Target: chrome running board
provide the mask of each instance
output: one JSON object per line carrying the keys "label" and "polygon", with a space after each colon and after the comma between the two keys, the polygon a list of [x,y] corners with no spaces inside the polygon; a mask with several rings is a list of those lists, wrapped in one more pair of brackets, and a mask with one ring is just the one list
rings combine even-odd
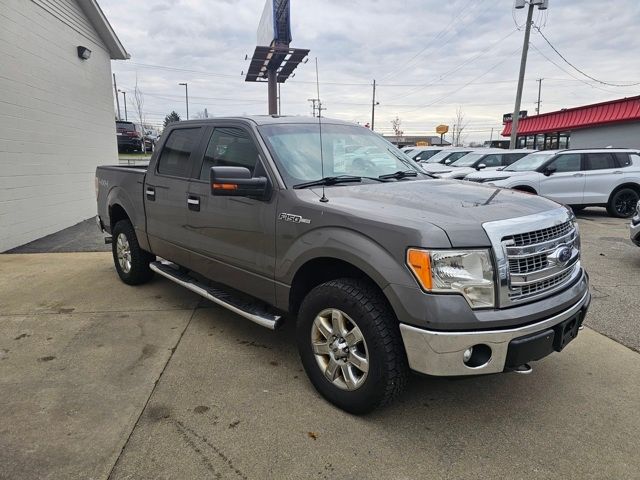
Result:
{"label": "chrome running board", "polygon": [[157,261],[150,263],[150,268],[155,272],[207,299],[261,326],[274,330],[280,326],[282,318],[269,309],[267,305],[257,300],[251,300],[245,299],[238,295],[218,287],[211,287],[199,282],[194,278],[180,270],[178,266],[172,263],[165,261]]}

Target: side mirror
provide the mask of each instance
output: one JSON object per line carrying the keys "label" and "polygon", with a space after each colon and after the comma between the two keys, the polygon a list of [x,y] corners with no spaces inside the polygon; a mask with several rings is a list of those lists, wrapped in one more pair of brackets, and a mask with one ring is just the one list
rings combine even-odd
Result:
{"label": "side mirror", "polygon": [[251,173],[247,167],[211,167],[210,176],[211,191],[213,196],[230,196],[249,197],[259,199],[265,199],[268,192],[268,181],[266,177],[252,177]]}
{"label": "side mirror", "polygon": [[448,165],[452,163],[453,162],[449,159],[445,159],[444,162],[445,165]]}
{"label": "side mirror", "polygon": [[548,177],[549,176],[550,176],[557,171],[557,168],[555,167],[546,167],[543,172],[544,175]]}
{"label": "side mirror", "polygon": [[480,171],[481,170],[486,168],[488,166],[486,165],[487,164],[481,163],[476,166],[476,170]]}

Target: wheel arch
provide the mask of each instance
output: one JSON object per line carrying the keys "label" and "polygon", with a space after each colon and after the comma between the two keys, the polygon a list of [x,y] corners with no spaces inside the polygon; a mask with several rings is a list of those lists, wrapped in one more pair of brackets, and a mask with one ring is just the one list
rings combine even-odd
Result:
{"label": "wheel arch", "polygon": [[535,188],[529,185],[521,184],[513,187],[511,187],[511,189],[532,194],[537,195],[538,193]]}

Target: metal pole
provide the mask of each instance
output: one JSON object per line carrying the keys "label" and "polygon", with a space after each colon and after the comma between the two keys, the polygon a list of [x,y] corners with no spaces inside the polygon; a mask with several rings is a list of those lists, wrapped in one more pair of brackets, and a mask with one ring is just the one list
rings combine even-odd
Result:
{"label": "metal pole", "polygon": [[118,120],[121,120],[121,115],[119,102],[119,98],[117,86],[115,73],[113,73],[113,77],[114,89],[116,100],[117,106]]}
{"label": "metal pole", "polygon": [[525,74],[528,51],[534,6],[534,5],[531,1],[529,4],[527,18],[521,61],[517,91],[512,121],[510,143],[510,149],[515,149],[516,147],[518,123],[519,123],[519,114],[521,106],[522,93]]}
{"label": "metal pole", "polygon": [[373,86],[372,107],[372,112],[371,127],[371,131],[374,131],[375,117],[376,96],[376,81],[374,78],[373,82]]}
{"label": "metal pole", "polygon": [[127,105],[126,100],[126,92],[124,91],[122,91],[123,95],[123,99],[125,112],[125,121],[128,121]]}
{"label": "metal pole", "polygon": [[188,91],[188,83],[184,82],[185,83],[179,83],[180,86],[184,86],[185,88],[185,94],[186,112],[186,120],[189,120],[189,110]]}
{"label": "metal pole", "polygon": [[281,85],[282,84],[278,83],[278,115],[282,115],[281,108]]}
{"label": "metal pole", "polygon": [[[491,144],[493,137],[494,128],[491,129],[490,140],[490,144]],[[491,145],[490,146],[491,148]]]}
{"label": "metal pole", "polygon": [[537,105],[536,112],[538,114],[540,114],[541,95],[541,85],[543,78],[541,78],[537,80],[539,84],[538,95]]}
{"label": "metal pole", "polygon": [[278,111],[277,98],[277,71],[274,69],[270,69],[267,71],[268,77],[268,101],[269,115],[277,115]]}

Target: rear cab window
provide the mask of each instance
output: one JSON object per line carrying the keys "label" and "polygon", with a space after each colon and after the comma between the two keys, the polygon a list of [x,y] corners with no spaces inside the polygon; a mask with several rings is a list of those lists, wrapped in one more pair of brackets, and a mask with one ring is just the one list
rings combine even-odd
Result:
{"label": "rear cab window", "polygon": [[191,174],[193,164],[191,160],[192,153],[197,149],[201,136],[201,127],[194,128],[179,128],[172,131],[166,141],[159,156],[157,166],[157,174],[185,178],[189,178]]}

